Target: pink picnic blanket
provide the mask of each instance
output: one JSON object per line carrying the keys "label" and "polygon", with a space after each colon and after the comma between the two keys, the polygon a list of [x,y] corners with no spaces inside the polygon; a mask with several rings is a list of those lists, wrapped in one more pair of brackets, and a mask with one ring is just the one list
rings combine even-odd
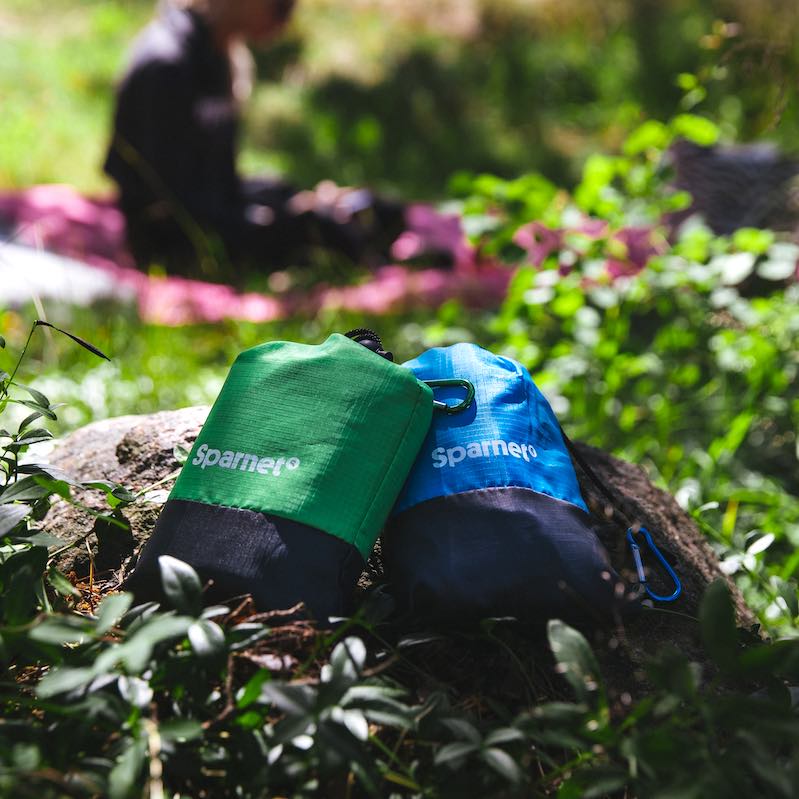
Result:
{"label": "pink picnic blanket", "polygon": [[377,316],[422,307],[435,307],[453,296],[471,306],[496,306],[504,297],[512,271],[497,264],[481,262],[466,241],[457,216],[441,214],[425,204],[410,206],[407,213],[408,228],[395,243],[392,254],[400,261],[429,252],[447,252],[453,260],[452,269],[414,269],[390,263],[375,270],[369,280],[359,285],[339,287],[321,285],[309,292],[270,295],[238,292],[232,287],[179,277],[153,277],[138,270],[125,244],[125,220],[110,198],[87,198],[66,185],[41,185],[19,192],[0,193],[0,222],[8,232],[7,239],[72,258],[111,275],[123,294],[135,293],[141,318],[154,323],[172,325],[219,321],[226,318],[263,322],[284,318],[300,313],[312,316],[322,310],[343,309]]}

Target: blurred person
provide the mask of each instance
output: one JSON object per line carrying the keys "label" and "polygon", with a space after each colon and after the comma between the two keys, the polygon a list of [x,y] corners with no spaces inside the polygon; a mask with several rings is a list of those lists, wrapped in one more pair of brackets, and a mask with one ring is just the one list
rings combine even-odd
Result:
{"label": "blurred person", "polygon": [[[118,201],[127,223],[129,244],[139,265],[157,262],[173,272],[197,272],[216,277],[230,277],[223,265],[247,265],[266,270],[286,265],[311,244],[336,251],[352,261],[362,261],[368,253],[367,232],[356,216],[375,201],[367,190],[342,190],[327,182],[313,192],[298,192],[282,181],[243,179],[237,172],[236,157],[241,105],[250,94],[254,72],[253,59],[245,44],[264,45],[281,35],[294,10],[296,0],[171,0],[161,4],[158,15],[137,38],[128,67],[117,89],[113,134],[104,169],[119,187]],[[383,202],[380,211],[390,216],[402,213]]]}

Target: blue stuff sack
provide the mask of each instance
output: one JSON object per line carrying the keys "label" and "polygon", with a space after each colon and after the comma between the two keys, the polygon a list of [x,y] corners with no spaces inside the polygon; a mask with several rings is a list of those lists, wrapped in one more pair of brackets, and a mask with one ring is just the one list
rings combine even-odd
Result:
{"label": "blue stuff sack", "polygon": [[[436,414],[383,536],[383,557],[391,589],[402,611],[430,620],[469,620],[490,616],[512,616],[532,622],[549,618],[610,618],[615,607],[619,580],[595,531],[556,417],[525,368],[514,360],[495,355],[475,345],[466,343],[430,350],[405,365],[422,381],[461,377],[474,383],[475,397],[471,407],[456,415]],[[436,389],[436,398],[445,402],[460,398],[458,388]]]}

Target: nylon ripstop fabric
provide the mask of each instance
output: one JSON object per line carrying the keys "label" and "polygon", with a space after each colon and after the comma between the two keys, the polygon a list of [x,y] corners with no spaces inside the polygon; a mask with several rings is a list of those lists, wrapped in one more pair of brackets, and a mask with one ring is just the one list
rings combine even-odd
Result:
{"label": "nylon ripstop fabric", "polygon": [[252,593],[261,609],[289,607],[302,599],[319,619],[343,613],[365,561],[393,505],[430,424],[433,392],[409,371],[390,362],[344,336],[334,333],[320,346],[272,341],[239,354],[184,466],[132,578],[131,588],[157,580],[157,557],[165,553],[188,561],[203,577],[213,579],[219,594]]}
{"label": "nylon ripstop fabric", "polygon": [[477,392],[471,408],[456,416],[436,415],[393,513],[383,540],[384,559],[391,586],[403,611],[428,618],[462,620],[507,614],[536,622],[556,615],[567,618],[608,615],[613,608],[616,576],[596,535],[554,413],[525,368],[512,359],[497,356],[473,344],[457,344],[451,347],[434,349],[405,364],[421,381],[457,376],[472,381]]}

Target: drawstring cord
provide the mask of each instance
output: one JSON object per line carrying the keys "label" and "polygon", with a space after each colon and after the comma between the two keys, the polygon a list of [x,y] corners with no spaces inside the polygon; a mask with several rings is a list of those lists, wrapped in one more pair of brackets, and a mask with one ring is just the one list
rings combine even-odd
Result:
{"label": "drawstring cord", "polygon": [[[585,460],[561,427],[560,429],[565,443],[571,455],[598,490],[609,503],[612,510],[623,522],[626,528],[626,539],[630,546],[640,585],[652,599],[663,602],[674,601],[680,596],[682,589],[681,581],[675,571],[655,544],[649,531],[638,523],[633,523],[619,506],[618,497],[614,496]],[[641,552],[641,546],[636,540],[636,535],[642,535],[649,550],[655,557],[672,580],[674,584],[674,591],[668,596],[657,594],[651,589],[646,575]]]}

